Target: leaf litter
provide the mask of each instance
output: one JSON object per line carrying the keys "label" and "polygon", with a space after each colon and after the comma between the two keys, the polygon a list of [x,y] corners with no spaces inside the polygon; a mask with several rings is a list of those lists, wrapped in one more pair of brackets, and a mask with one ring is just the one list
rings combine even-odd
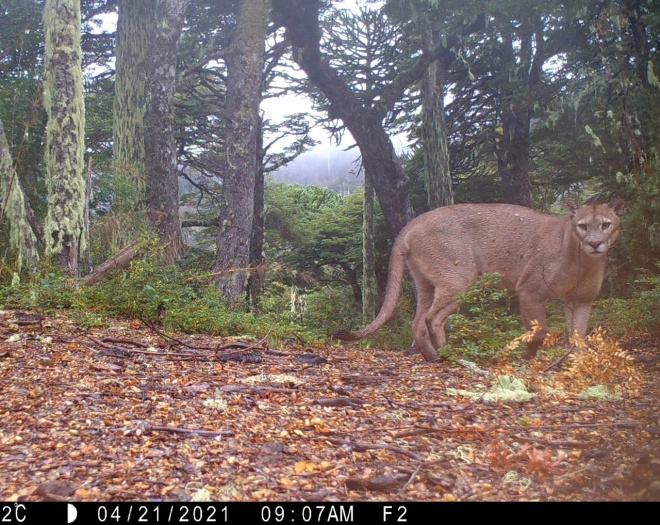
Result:
{"label": "leaf litter", "polygon": [[[473,367],[449,362],[426,364],[420,356],[347,346],[286,344],[270,349],[265,338],[257,343],[206,335],[169,337],[136,321],[113,320],[109,327],[83,331],[65,314],[42,316],[38,324],[16,324],[17,312],[0,311],[0,418],[0,499],[8,501],[194,501],[373,501],[396,500],[437,501],[660,501],[660,421],[658,417],[658,345],[625,352],[598,331],[587,344],[599,350],[576,353],[560,369],[544,372],[551,360],[543,354],[529,364],[510,351],[494,364]],[[528,400],[483,399],[491,387],[529,393]],[[593,387],[592,394],[580,399],[579,393]],[[226,359],[244,352],[250,359]]]}

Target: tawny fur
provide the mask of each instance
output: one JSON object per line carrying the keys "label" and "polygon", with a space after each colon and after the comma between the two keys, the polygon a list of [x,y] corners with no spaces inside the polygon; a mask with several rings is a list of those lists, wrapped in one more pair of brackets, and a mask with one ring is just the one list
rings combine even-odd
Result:
{"label": "tawny fur", "polygon": [[445,325],[448,316],[457,311],[458,306],[453,297],[463,292],[482,274],[496,271],[502,275],[500,284],[518,294],[524,324],[529,329],[534,319],[543,327],[527,346],[527,357],[534,357],[546,334],[545,300],[556,299],[563,303],[569,332],[586,336],[593,302],[600,290],[606,266],[606,254],[620,234],[620,217],[623,213],[624,203],[618,200],[610,204],[585,204],[581,206],[568,200],[569,214],[562,216],[549,215],[528,208],[506,204],[460,204],[439,208],[421,215],[406,225],[395,240],[390,260],[386,293],[382,307],[376,319],[363,329],[352,332],[341,331],[334,334],[335,338],[346,340],[362,339],[380,328],[392,317],[398,298],[406,264],[412,274],[417,290],[417,308],[412,328],[415,345],[429,362],[436,359],[438,348],[446,342]]}

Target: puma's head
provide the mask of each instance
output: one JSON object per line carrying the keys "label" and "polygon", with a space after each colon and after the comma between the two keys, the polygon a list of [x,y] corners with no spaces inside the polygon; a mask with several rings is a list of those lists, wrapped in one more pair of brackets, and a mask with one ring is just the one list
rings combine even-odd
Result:
{"label": "puma's head", "polygon": [[569,209],[574,233],[577,237],[583,251],[588,255],[595,258],[605,255],[610,247],[616,240],[620,233],[620,219],[624,211],[624,204],[622,200],[618,199],[610,204],[604,204],[590,203],[579,206],[573,199],[566,202]]}

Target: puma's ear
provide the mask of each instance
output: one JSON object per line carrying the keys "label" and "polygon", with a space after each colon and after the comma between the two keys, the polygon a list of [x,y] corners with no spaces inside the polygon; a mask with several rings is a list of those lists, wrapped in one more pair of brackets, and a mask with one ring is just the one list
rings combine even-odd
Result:
{"label": "puma's ear", "polygon": [[580,206],[574,199],[570,198],[565,201],[566,205],[570,211],[570,213],[571,217],[575,216],[577,210]]}
{"label": "puma's ear", "polygon": [[622,216],[625,212],[625,204],[623,200],[621,199],[616,199],[616,200],[612,202],[609,206],[613,209],[617,216]]}

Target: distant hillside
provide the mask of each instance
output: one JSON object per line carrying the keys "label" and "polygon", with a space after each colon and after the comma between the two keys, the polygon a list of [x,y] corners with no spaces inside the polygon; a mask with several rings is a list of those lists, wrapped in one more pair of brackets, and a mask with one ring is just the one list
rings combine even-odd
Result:
{"label": "distant hillside", "polygon": [[272,174],[273,180],[280,182],[285,182],[293,184],[325,186],[342,194],[350,193],[363,184],[363,175],[360,169],[359,152],[357,148],[348,151],[325,146],[319,146],[299,156],[295,160]]}

